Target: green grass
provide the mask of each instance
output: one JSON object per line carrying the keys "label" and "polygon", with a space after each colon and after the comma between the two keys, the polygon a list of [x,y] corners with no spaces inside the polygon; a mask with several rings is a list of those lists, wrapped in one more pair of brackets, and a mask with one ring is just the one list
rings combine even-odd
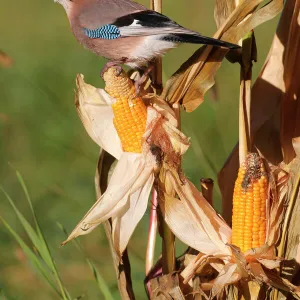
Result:
{"label": "green grass", "polygon": [[[23,229],[29,239],[29,243],[26,243],[25,238],[23,238],[11,227],[7,221],[0,216],[0,219],[6,229],[12,236],[19,245],[27,260],[37,274],[48,286],[55,296],[63,300],[80,299],[84,296],[72,297],[61,279],[60,273],[57,267],[39,223],[38,219],[27,188],[25,184],[24,180],[19,171],[16,171],[17,178],[22,188],[30,209],[34,225],[33,227],[18,209],[15,202],[5,190],[1,186],[0,189],[8,201],[22,226]],[[86,254],[83,248],[78,240],[74,240],[73,242],[77,248],[82,254],[93,275],[94,279],[101,294],[105,300],[113,300],[113,297],[105,280],[98,270],[96,265],[92,261]],[[68,234],[65,228],[61,224],[57,224],[67,238]]]}
{"label": "green grass", "polygon": [[[72,296],[85,294],[87,299],[99,299],[99,290],[84,255],[71,245],[59,248],[65,234],[56,226],[58,221],[70,232],[95,199],[93,181],[98,152],[98,147],[88,137],[81,124],[74,108],[75,75],[83,72],[87,81],[98,86],[103,86],[99,74],[104,61],[81,47],[72,36],[67,20],[62,8],[51,1],[32,0],[15,2],[0,0],[0,28],[1,40],[0,49],[10,54],[16,63],[9,69],[0,69],[0,138],[0,184],[15,202],[17,208],[33,227],[36,226],[22,188],[8,162],[20,171],[26,182],[40,227],[48,244],[62,281]],[[197,184],[202,176],[214,178],[237,140],[239,73],[239,67],[225,62],[217,75],[218,102],[213,102],[210,93],[197,111],[191,114],[182,113],[183,131],[192,138],[192,145],[184,159],[184,169],[188,177]],[[1,246],[0,265],[0,287],[8,299],[54,299],[52,291],[39,277],[20,250],[20,246],[2,224],[0,231]],[[207,35],[212,35],[215,30],[213,18],[213,1],[188,0],[188,6],[186,1],[165,0],[163,12],[183,25]],[[86,254],[94,262],[115,299],[119,299],[114,271],[103,229],[99,228],[91,234],[80,239]],[[140,224],[133,237],[129,249],[132,262],[133,282],[138,299],[145,299],[144,289],[142,283],[144,276],[144,259],[147,239],[140,239],[148,229],[147,215]],[[259,61],[254,68],[254,76],[258,74],[268,50],[276,24],[276,20],[260,27],[257,31]],[[195,46],[184,45],[168,54],[164,60],[164,76],[165,80],[195,50]],[[1,195],[0,214],[11,228],[29,245],[30,240],[5,197]],[[219,199],[218,189],[214,195]],[[184,247],[180,245],[179,254]],[[148,1],[139,1],[146,5]]]}

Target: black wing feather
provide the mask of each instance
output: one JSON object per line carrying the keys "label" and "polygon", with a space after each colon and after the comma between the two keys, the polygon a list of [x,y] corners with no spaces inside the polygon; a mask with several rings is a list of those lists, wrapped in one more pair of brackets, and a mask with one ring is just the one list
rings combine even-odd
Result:
{"label": "black wing feather", "polygon": [[[151,10],[144,10],[118,18],[113,24],[114,25],[121,29],[121,35],[122,33],[122,28],[126,27],[131,28],[131,33],[128,32],[123,35],[127,36],[150,35],[161,35],[160,39],[163,40],[178,43],[206,44],[215,46],[224,47],[231,49],[240,48],[240,46],[220,40],[204,36],[194,31],[185,28],[181,26],[167,17],[161,14]],[[139,26],[130,26],[136,21],[135,25],[141,25]]]}
{"label": "black wing feather", "polygon": [[221,40],[199,35],[187,34],[175,33],[173,34],[169,34],[164,36],[159,39],[163,40],[178,43],[179,43],[202,44],[228,48],[231,49],[237,49],[241,46],[234,44]]}
{"label": "black wing feather", "polygon": [[144,10],[146,11],[142,11],[131,14],[119,18],[112,24],[118,27],[122,27],[129,26],[135,21],[137,21],[137,24],[146,27],[154,28],[165,27],[181,27],[181,26],[167,17],[161,14],[154,11],[148,10]]}

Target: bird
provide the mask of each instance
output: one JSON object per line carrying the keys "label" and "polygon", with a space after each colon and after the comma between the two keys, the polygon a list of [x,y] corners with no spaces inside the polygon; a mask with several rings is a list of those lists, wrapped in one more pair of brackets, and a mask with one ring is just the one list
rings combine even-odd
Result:
{"label": "bird", "polygon": [[200,44],[210,45],[232,49],[240,48],[240,46],[224,41],[204,36],[197,32],[183,27],[164,15],[155,11],[151,10],[140,4],[129,0],[54,0],[62,5],[66,12],[73,33],[78,42],[88,49],[96,54],[109,60],[104,67],[102,73],[110,67],[125,64],[132,68],[142,69],[148,66],[155,58],[163,56],[165,53],[183,43]]}

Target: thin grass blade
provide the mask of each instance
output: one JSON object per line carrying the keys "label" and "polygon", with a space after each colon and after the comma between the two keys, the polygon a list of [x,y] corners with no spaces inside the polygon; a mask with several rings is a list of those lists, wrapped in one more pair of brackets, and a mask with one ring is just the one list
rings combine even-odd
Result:
{"label": "thin grass blade", "polygon": [[114,299],[109,289],[109,288],[104,279],[98,271],[95,265],[88,259],[87,258],[87,262],[93,273],[94,278],[97,283],[97,284],[105,299],[106,300],[114,300]]}
{"label": "thin grass blade", "polygon": [[39,238],[37,234],[33,228],[18,209],[9,194],[1,187],[0,188],[0,189],[3,193],[9,202],[17,216],[24,229],[28,235],[33,244],[38,251],[39,252],[41,252],[41,244]]}
{"label": "thin grass blade", "polygon": [[[83,255],[88,264],[91,269],[92,270],[95,281],[96,281],[100,291],[103,295],[106,300],[114,300],[114,299],[109,289],[109,288],[101,274],[98,271],[96,267],[93,263],[86,255],[83,248],[80,243],[77,239],[73,239],[72,241],[75,246]],[[67,237],[70,235],[63,225],[57,222],[57,224],[60,229],[65,235]]]}
{"label": "thin grass blade", "polygon": [[49,268],[50,268],[54,275],[56,279],[58,285],[61,291],[64,300],[65,299],[71,299],[71,298],[68,292],[64,286],[61,280],[59,275],[53,258],[45,238],[40,227],[30,196],[26,185],[22,176],[18,170],[14,170],[16,171],[16,175],[21,186],[24,192],[30,208],[36,227],[36,231],[39,238],[39,248],[40,254],[43,259]]}
{"label": "thin grass blade", "polygon": [[38,273],[50,286],[57,294],[61,296],[60,292],[59,292],[54,283],[53,280],[49,274],[48,268],[40,261],[36,255],[27,245],[12,227],[0,216],[0,219],[6,228],[12,235],[14,238],[18,243],[26,255],[28,259],[32,264],[38,272]]}

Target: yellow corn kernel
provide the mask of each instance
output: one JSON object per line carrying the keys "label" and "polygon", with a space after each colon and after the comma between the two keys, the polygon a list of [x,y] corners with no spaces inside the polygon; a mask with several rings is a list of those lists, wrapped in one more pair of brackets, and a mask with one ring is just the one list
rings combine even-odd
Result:
{"label": "yellow corn kernel", "polygon": [[122,145],[124,152],[130,152],[141,153],[142,149],[142,137],[144,134],[146,129],[147,113],[147,109],[142,99],[136,96],[136,90],[134,85],[123,70],[119,75],[117,68],[109,68],[103,75],[106,85],[105,89],[109,95],[113,97],[116,101],[112,106],[114,114],[114,124]]}
{"label": "yellow corn kernel", "polygon": [[268,193],[268,183],[265,169],[261,158],[255,153],[250,153],[239,169],[237,178],[235,184],[233,198],[232,232],[232,244],[236,245],[244,252],[252,248],[256,248],[261,246],[265,243],[266,237],[266,209]]}

